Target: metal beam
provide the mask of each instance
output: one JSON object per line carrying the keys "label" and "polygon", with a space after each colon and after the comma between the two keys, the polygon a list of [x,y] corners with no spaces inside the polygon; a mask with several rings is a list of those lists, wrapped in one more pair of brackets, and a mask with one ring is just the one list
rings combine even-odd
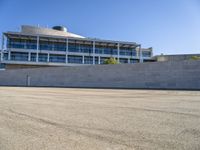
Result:
{"label": "metal beam", "polygon": [[31,52],[29,52],[28,55],[28,61],[31,61]]}
{"label": "metal beam", "polygon": [[118,64],[120,61],[119,62],[120,49],[120,43],[118,43],[117,46],[117,58]]}
{"label": "metal beam", "polygon": [[47,55],[47,62],[49,62],[50,54],[49,52]]}
{"label": "metal beam", "polygon": [[101,57],[99,55],[98,57],[98,64],[100,64],[100,61]]}
{"label": "metal beam", "polygon": [[37,47],[36,58],[36,62],[38,62],[38,58],[39,48],[39,36],[37,36]]}
{"label": "metal beam", "polygon": [[93,65],[95,65],[95,41],[93,41]]}
{"label": "metal beam", "polygon": [[2,42],[1,55],[0,61],[3,61],[3,55],[4,43],[4,33],[2,36]]}
{"label": "metal beam", "polygon": [[85,58],[83,54],[82,57],[82,64],[86,63],[85,62],[84,58]]}
{"label": "metal beam", "polygon": [[140,44],[139,49],[139,58],[141,64],[143,62],[142,49]]}
{"label": "metal beam", "polygon": [[68,37],[66,40],[66,65],[68,62],[68,54],[69,44]]}

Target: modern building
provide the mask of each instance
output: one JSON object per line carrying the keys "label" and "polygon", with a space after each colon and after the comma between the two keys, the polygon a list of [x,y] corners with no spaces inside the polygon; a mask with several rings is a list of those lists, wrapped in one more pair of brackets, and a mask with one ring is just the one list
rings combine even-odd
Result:
{"label": "modern building", "polygon": [[129,42],[117,41],[105,40],[93,38],[87,38],[67,31],[67,28],[60,26],[56,26],[51,29],[24,25],[21,27],[21,31],[17,32],[7,32],[3,33],[2,38],[2,48],[0,56],[1,66],[5,66],[6,69],[13,68],[17,68],[45,66],[57,66],[80,65],[88,65],[103,64],[105,60],[111,57],[116,58],[119,63],[134,63],[152,61],[152,48],[145,49],[141,48],[141,44],[138,44],[134,42]]}
{"label": "modern building", "polygon": [[196,58],[194,57],[200,58],[200,54],[183,54],[169,55],[165,55],[161,54],[163,55],[158,55],[153,57],[154,60],[159,62],[172,61],[182,61],[189,60],[193,60]]}

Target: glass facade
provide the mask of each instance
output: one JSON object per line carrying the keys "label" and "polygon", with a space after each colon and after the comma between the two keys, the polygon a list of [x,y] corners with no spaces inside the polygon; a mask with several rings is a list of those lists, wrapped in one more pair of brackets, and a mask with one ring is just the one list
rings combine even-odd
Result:
{"label": "glass facade", "polygon": [[137,59],[130,59],[130,63],[133,64],[134,63],[138,63],[140,61]]}
{"label": "glass facade", "polygon": [[108,57],[101,57],[100,60],[100,64],[104,64],[105,60],[110,58]]}
{"label": "glass facade", "polygon": [[68,63],[81,64],[82,64],[82,56],[78,56],[68,55]]}
{"label": "glass facade", "polygon": [[36,53],[31,53],[31,60],[30,61],[36,62]]}
{"label": "glass facade", "polygon": [[87,45],[79,44],[69,43],[68,47],[68,51],[71,52],[86,53],[93,53],[93,49],[92,45]]}
{"label": "glass facade", "polygon": [[124,49],[120,49],[120,55],[125,56],[136,56],[136,50],[132,49],[126,49],[122,48]]}
{"label": "glass facade", "polygon": [[40,62],[47,62],[48,58],[48,54],[45,54],[39,53],[38,60]]}
{"label": "glass facade", "polygon": [[110,47],[100,46],[96,46],[95,49],[95,53],[98,54],[102,54],[113,55],[117,55],[118,54],[117,50],[118,51],[116,47]]}
{"label": "glass facade", "polygon": [[93,57],[91,56],[85,56],[84,59],[84,64],[93,64]]}
{"label": "glass facade", "polygon": [[[75,39],[69,38],[67,44],[67,39],[63,38],[43,37],[39,37],[39,42],[38,49],[39,47],[38,56],[38,62],[48,62],[48,56],[49,54],[49,62],[58,63],[66,63],[66,54],[68,55],[67,58],[68,63],[78,64],[82,64],[84,61],[84,64],[93,64],[93,46],[95,46],[94,52],[95,57],[94,64],[103,64],[105,60],[111,57],[117,57],[118,53],[118,48],[117,43],[113,42],[105,41],[107,42],[96,40],[95,45],[94,44],[93,40]],[[11,60],[22,61],[28,61],[29,57],[27,52],[30,52],[30,61],[35,62],[37,56],[36,52],[37,48],[37,37],[35,36],[16,35],[12,35],[7,37],[7,48],[15,48],[15,50],[11,51]],[[133,59],[138,55],[136,49],[133,44],[126,44],[120,43],[120,49],[119,53],[120,63],[129,63],[129,58],[131,63],[137,63],[139,59]],[[142,52],[142,57],[151,57],[152,52],[147,50]],[[8,53],[5,52],[3,59],[8,61]],[[44,52],[45,50],[50,51],[55,51],[47,53],[48,52]],[[20,52],[16,52],[18,48]],[[69,53],[66,52],[67,48]],[[82,56],[84,52],[84,57]]]}
{"label": "glass facade", "polygon": [[11,60],[16,61],[28,61],[28,53],[20,52],[11,52]]}
{"label": "glass facade", "polygon": [[145,57],[151,57],[151,52],[149,51],[142,51],[142,56]]}
{"label": "glass facade", "polygon": [[8,53],[4,53],[3,56],[3,58],[4,60],[8,60]]}
{"label": "glass facade", "polygon": [[49,61],[50,62],[61,63],[65,63],[66,61],[66,56],[64,55],[60,55],[50,54]]}
{"label": "glass facade", "polygon": [[128,59],[124,58],[121,58],[119,59],[120,63],[128,63]]}
{"label": "glass facade", "polygon": [[13,38],[12,40],[12,38],[8,38],[7,43],[7,47],[10,48],[26,49],[37,49],[37,44],[36,40],[30,39],[19,39],[21,38],[17,39]]}
{"label": "glass facade", "polygon": [[42,50],[57,51],[66,51],[66,43],[59,42],[55,42],[43,41],[38,42],[41,43],[39,45],[39,49]]}
{"label": "glass facade", "polygon": [[95,64],[99,64],[99,58],[97,57],[95,57]]}

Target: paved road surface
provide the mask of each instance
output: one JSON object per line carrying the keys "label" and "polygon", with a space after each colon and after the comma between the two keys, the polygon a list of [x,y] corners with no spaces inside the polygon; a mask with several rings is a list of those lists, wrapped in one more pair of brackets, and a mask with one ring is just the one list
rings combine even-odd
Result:
{"label": "paved road surface", "polygon": [[30,88],[8,87],[0,87],[0,150],[135,150],[145,149],[148,150],[160,149],[195,150],[200,150],[200,92],[190,91],[163,91],[141,90],[130,90],[86,89],[44,88]]}

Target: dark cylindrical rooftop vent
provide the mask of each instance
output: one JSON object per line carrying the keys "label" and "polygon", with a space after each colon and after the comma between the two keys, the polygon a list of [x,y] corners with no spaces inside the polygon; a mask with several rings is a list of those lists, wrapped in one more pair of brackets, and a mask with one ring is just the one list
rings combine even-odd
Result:
{"label": "dark cylindrical rooftop vent", "polygon": [[67,32],[67,28],[63,26],[54,26],[53,29],[56,30],[60,31]]}

